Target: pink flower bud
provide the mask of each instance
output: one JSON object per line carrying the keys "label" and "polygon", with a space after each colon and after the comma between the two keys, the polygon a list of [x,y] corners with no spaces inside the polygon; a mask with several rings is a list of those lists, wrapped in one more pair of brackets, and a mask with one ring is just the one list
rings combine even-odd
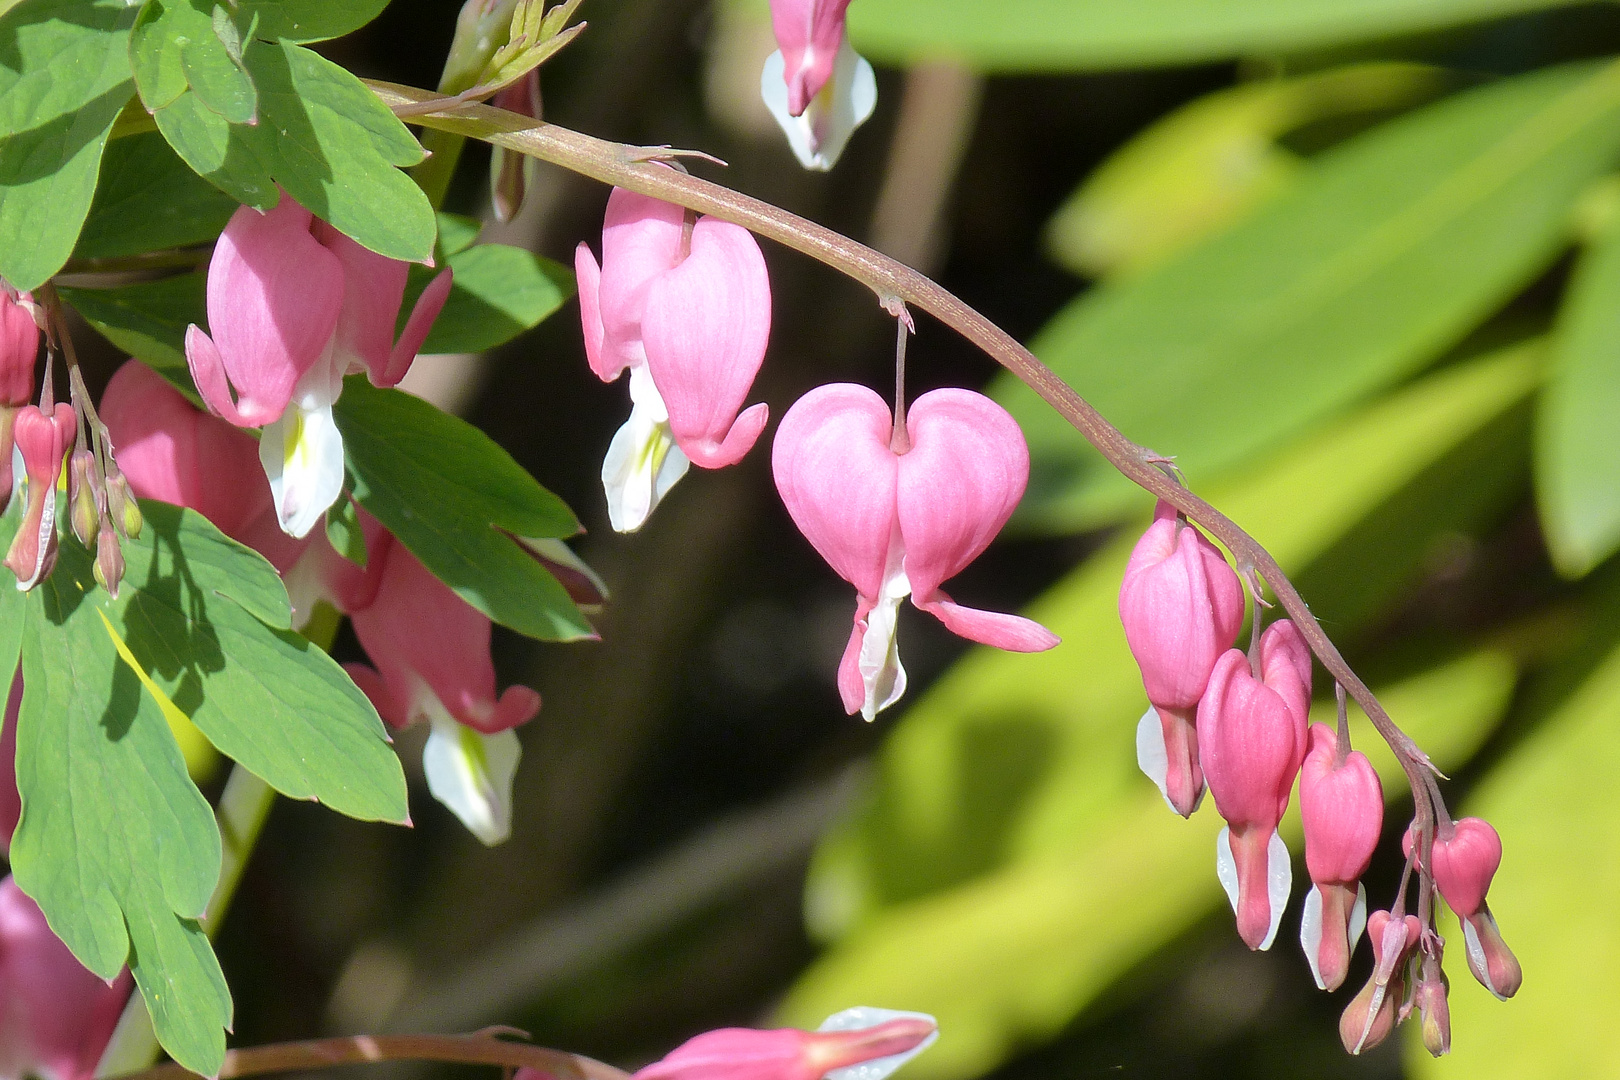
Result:
{"label": "pink flower bud", "polygon": [[1448,986],[1444,977],[1437,969],[1432,978],[1426,971],[1419,980],[1413,994],[1413,1004],[1420,1013],[1423,1041],[1426,1049],[1436,1058],[1449,1054],[1451,1038],[1448,996]]}
{"label": "pink flower bud", "polygon": [[125,568],[125,564],[118,535],[111,527],[99,530],[96,547],[96,557],[93,567],[94,577],[108,592],[113,599],[117,598]]}
{"label": "pink flower bud", "polygon": [[986,548],[1015,508],[1027,482],[1028,450],[1016,421],[987,397],[961,388],[936,390],[919,397],[906,416],[910,450],[900,454],[891,448],[893,421],[888,405],[869,388],[850,384],[831,384],[814,389],[796,402],[782,421],[775,440],[772,463],[777,487],[796,525],[834,570],[857,589],[855,623],[838,675],[845,708],[870,718],[902,695],[906,681],[894,639],[897,608],[906,595],[961,637],[1013,651],[1041,651],[1057,645],[1057,637],[1031,619],[959,606],[940,587]]}
{"label": "pink flower bud", "polygon": [[[853,1009],[832,1018],[816,1033],[793,1029],[762,1030],[742,1028],[719,1029],[693,1037],[659,1061],[640,1069],[633,1080],[820,1080],[831,1072],[870,1062],[862,1074],[867,1080],[879,1080],[932,1042],[938,1028],[931,1017],[872,1009]],[[861,1026],[829,1028],[843,1017]]]}
{"label": "pink flower bud", "polygon": [[1200,763],[1219,811],[1228,824],[1217,840],[1217,871],[1236,912],[1239,933],[1252,949],[1270,948],[1292,883],[1288,849],[1275,834],[1303,753],[1309,682],[1301,683],[1302,667],[1308,680],[1309,654],[1299,655],[1304,643],[1291,623],[1283,619],[1266,630],[1260,643],[1261,678],[1254,678],[1248,658],[1239,650],[1228,650],[1216,663],[1197,713]]}
{"label": "pink flower bud", "polygon": [[90,1080],[131,993],[133,981],[126,970],[109,985],[83,967],[50,929],[39,908],[8,876],[0,885],[0,1076],[38,1075],[46,1080]]}
{"label": "pink flower bud", "polygon": [[[1467,962],[1476,979],[1502,1001],[1513,996],[1522,984],[1522,968],[1503,938],[1485,897],[1502,857],[1502,843],[1494,828],[1482,819],[1469,817],[1457,820],[1448,830],[1443,824],[1433,843],[1432,869],[1435,886],[1462,923]],[[1402,844],[1410,858],[1415,836],[1410,828]]]}
{"label": "pink flower bud", "polygon": [[0,856],[9,857],[9,846],[16,827],[20,819],[21,805],[15,770],[17,727],[23,688],[20,666],[11,681],[4,712],[3,727],[0,727]]}
{"label": "pink flower bud", "polygon": [[[492,205],[497,221],[504,223],[512,219],[520,210],[535,167],[535,158],[492,145],[490,168]],[[535,69],[498,92],[490,103],[495,107],[538,119],[541,111],[539,70]]]}
{"label": "pink flower bud", "polygon": [[783,57],[783,76],[788,92],[788,113],[799,117],[832,76],[835,63],[845,35],[845,17],[850,0],[772,0],[771,7],[773,32]]}
{"label": "pink flower bud", "polygon": [[1421,922],[1413,915],[1396,920],[1389,911],[1378,910],[1368,918],[1368,930],[1375,957],[1375,968],[1371,978],[1342,1014],[1340,1025],[1341,1040],[1349,1053],[1358,1054],[1381,1043],[1394,1028],[1405,991],[1407,963],[1418,945],[1422,932]]}
{"label": "pink flower bud", "polygon": [[34,316],[34,304],[30,293],[12,294],[8,288],[0,287],[0,406],[19,407],[31,403],[35,393],[35,372],[42,335]]}
{"label": "pink flower bud", "polygon": [[1349,960],[1366,922],[1366,898],[1359,880],[1369,864],[1381,832],[1383,805],[1381,783],[1366,756],[1350,750],[1339,763],[1336,732],[1321,723],[1310,727],[1309,746],[1300,776],[1300,803],[1305,835],[1306,864],[1314,885],[1306,899],[1301,924],[1301,940],[1319,989],[1335,990],[1347,976]]}
{"label": "pink flower bud", "polygon": [[68,500],[70,512],[70,524],[76,538],[87,548],[93,546],[105,506],[105,491],[101,484],[95,453],[90,449],[72,452],[69,459],[68,482]]}
{"label": "pink flower bud", "polygon": [[1152,707],[1139,723],[1137,737],[1139,766],[1159,787],[1171,808],[1183,816],[1190,816],[1202,799],[1205,781],[1199,764],[1194,716],[1217,657],[1233,643],[1245,612],[1241,584],[1219,551],[1194,527],[1177,520],[1173,506],[1160,502],[1154,522],[1134,548],[1121,587],[1119,608],[1128,644],[1139,666]]}
{"label": "pink flower bud", "polygon": [[19,589],[30,589],[50,573],[56,558],[58,541],[56,529],[56,487],[65,456],[76,432],[76,414],[70,404],[58,403],[49,417],[36,406],[25,406],[16,414],[15,439],[24,461],[28,478],[28,506],[4,562],[16,576]]}

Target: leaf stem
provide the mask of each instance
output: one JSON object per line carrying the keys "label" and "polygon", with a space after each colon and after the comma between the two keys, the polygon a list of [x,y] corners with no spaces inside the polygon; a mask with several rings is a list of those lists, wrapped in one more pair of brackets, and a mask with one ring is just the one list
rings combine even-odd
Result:
{"label": "leaf stem", "polygon": [[[1349,666],[1276,560],[1262,545],[1219,510],[1157,468],[1164,457],[1130,440],[1032,353],[995,324],[928,277],[833,230],[726,187],[655,163],[655,151],[599,139],[576,131],[481,104],[470,104],[412,117],[412,123],[481,140],[555,164],[593,179],[731,221],[813,258],[869,286],[887,310],[899,301],[917,306],[959,333],[1033,389],[1127,478],[1200,525],[1222,542],[1240,566],[1249,565],[1264,578],[1325,669],[1356,701],[1399,759],[1413,793],[1419,830],[1432,827],[1438,815],[1427,774],[1434,769],[1427,755],[1396,725],[1363,680]],[[368,84],[391,109],[435,99],[431,91],[380,82]]]}
{"label": "leaf stem", "polygon": [[[426,1061],[536,1069],[558,1080],[629,1080],[626,1072],[583,1056],[494,1037],[496,1032],[521,1034],[508,1028],[466,1035],[394,1035],[356,1036],[274,1044],[228,1051],[217,1080],[225,1080],[276,1073],[395,1061]],[[172,1063],[134,1074],[129,1080],[183,1080],[198,1075]]]}

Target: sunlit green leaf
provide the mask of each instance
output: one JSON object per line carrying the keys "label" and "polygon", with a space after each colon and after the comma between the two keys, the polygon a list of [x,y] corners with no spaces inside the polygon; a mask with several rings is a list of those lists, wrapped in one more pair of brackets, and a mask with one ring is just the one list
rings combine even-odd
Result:
{"label": "sunlit green leaf", "polygon": [[[496,347],[538,324],[560,307],[573,294],[573,274],[559,264],[514,246],[482,243],[451,254],[447,261],[454,274],[453,288],[421,351],[427,353],[454,353],[477,352]],[[403,323],[415,299],[436,271],[414,267],[400,317]]]}
{"label": "sunlit green leaf", "polygon": [[251,17],[258,16],[257,36],[267,40],[307,43],[338,37],[354,31],[372,21],[387,5],[390,0],[240,0],[241,22],[245,27]]}
{"label": "sunlit green leaf", "polygon": [[78,258],[105,258],[125,256],[207,242],[219,234],[239,204],[195,174],[170,148],[160,134],[150,132],[111,141],[104,154],[95,198],[73,253]]}
{"label": "sunlit green leaf", "polygon": [[[1421,367],[1460,338],[1549,262],[1566,242],[1570,207],[1586,183],[1609,167],[1620,144],[1620,68],[1583,65],[1527,75],[1468,92],[1379,127],[1320,158],[1296,187],[1230,230],[1139,276],[1097,288],[1060,313],[1037,337],[1033,349],[1131,438],[1175,458],[1195,487],[1329,412]],[[1024,520],[1043,529],[1073,528],[1116,516],[1143,499],[1026,387],[1004,379],[996,391],[1025,427],[1035,462]]]}

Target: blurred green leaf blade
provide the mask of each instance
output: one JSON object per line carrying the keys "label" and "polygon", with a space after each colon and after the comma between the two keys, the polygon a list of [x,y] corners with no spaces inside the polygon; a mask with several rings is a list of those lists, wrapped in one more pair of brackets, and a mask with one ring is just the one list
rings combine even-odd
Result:
{"label": "blurred green leaf blade", "polygon": [[200,271],[108,289],[61,288],[61,296],[88,322],[121,349],[151,365],[196,400],[184,353],[184,336],[188,324],[206,325],[206,276]]}
{"label": "blurred green leaf blade", "polygon": [[[1197,486],[1343,405],[1408,374],[1451,345],[1546,265],[1566,241],[1569,208],[1585,184],[1606,169],[1620,143],[1620,67],[1579,65],[1519,77],[1456,96],[1391,122],[1332,151],[1292,190],[1240,224],[1141,276],[1095,289],[1059,314],[1034,342],[1035,351],[1133,439],[1172,456]],[[1142,497],[1025,387],[1004,378],[996,393],[1021,421],[1031,444],[1034,469],[1022,520],[1044,529],[1073,529],[1109,520]]]}
{"label": "blurred green leaf blade", "polygon": [[79,258],[113,258],[208,242],[219,234],[239,204],[192,171],[170,148],[160,134],[148,132],[111,141],[103,157],[98,188],[73,254]]}
{"label": "blurred green leaf blade", "polygon": [[[481,244],[464,248],[449,255],[447,261],[454,274],[453,287],[422,348],[423,353],[461,353],[480,352],[506,343],[550,316],[573,294],[573,273],[553,261],[509,245]],[[402,326],[416,298],[434,275],[433,269],[413,268],[400,316]]]}
{"label": "blurred green leaf blade", "polygon": [[257,36],[269,41],[281,41],[306,44],[343,36],[369,24],[387,5],[390,0],[240,0],[241,21],[245,26],[252,17],[257,16]]}

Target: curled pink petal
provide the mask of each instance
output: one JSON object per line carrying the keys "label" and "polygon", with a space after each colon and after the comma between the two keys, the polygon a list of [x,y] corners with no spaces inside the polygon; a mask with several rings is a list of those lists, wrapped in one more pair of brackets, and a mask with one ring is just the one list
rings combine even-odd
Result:
{"label": "curled pink petal", "polygon": [[772,28],[784,60],[784,79],[788,88],[789,112],[798,117],[830,78],[845,31],[845,14],[850,0],[771,0]]}
{"label": "curled pink petal", "polygon": [[866,694],[863,677],[859,668],[859,657],[867,628],[866,619],[873,605],[864,597],[858,597],[851,633],[838,669],[837,682],[841,700],[848,714],[852,715],[862,709]]}
{"label": "curled pink petal", "polygon": [[433,278],[416,301],[398,340],[392,349],[386,372],[380,376],[373,370],[372,379],[376,386],[395,386],[401,381],[425,342],[435,321],[445,305],[453,286],[453,271],[447,267]]}
{"label": "curled pink petal", "polygon": [[592,371],[605,382],[612,382],[623,371],[623,364],[609,364],[604,349],[604,330],[599,300],[601,271],[587,243],[581,242],[575,249],[575,271],[584,342],[588,362]]}
{"label": "curled pink petal", "polygon": [[363,663],[349,662],[342,666],[360,690],[365,694],[384,722],[397,729],[403,729],[411,723],[412,717],[407,703],[398,696],[390,685],[377,670]]}
{"label": "curled pink petal", "polygon": [[341,375],[366,370],[378,385],[393,385],[382,381],[388,372],[396,322],[408,275],[408,263],[375,253],[322,220],[311,222],[310,235],[337,259],[342,269],[342,303],[332,339],[332,350]]}
{"label": "curled pink petal", "polygon": [[763,413],[737,431],[732,427],[763,360],[770,330],[771,296],[765,261],[752,234],[740,226],[714,218],[700,218],[692,231],[690,257],[651,280],[640,327],[650,372],[668,411],[671,431],[684,452],[699,467],[716,468],[736,462],[752,444],[765,422]]}
{"label": "curled pink petal", "polygon": [[962,570],[987,547],[1013,512],[1026,486],[1029,464],[1027,446],[1018,425],[1006,411],[981,393],[948,387],[921,395],[906,413],[912,449],[899,457],[897,511],[906,552],[905,568],[918,606],[934,601],[939,585]]}
{"label": "curled pink petal", "polygon": [[841,383],[821,386],[804,395],[790,408],[779,424],[773,445],[772,466],[777,488],[795,524],[831,567],[870,604],[881,592],[891,533],[896,518],[895,497],[898,484],[898,462],[888,446],[893,422],[889,408],[875,392],[860,385]]}
{"label": "curled pink petal", "polygon": [[937,599],[917,606],[935,615],[955,634],[973,641],[1014,652],[1040,652],[1054,647],[1061,642],[1056,635],[1034,620],[1014,615],[964,607],[955,603],[936,590]]}

